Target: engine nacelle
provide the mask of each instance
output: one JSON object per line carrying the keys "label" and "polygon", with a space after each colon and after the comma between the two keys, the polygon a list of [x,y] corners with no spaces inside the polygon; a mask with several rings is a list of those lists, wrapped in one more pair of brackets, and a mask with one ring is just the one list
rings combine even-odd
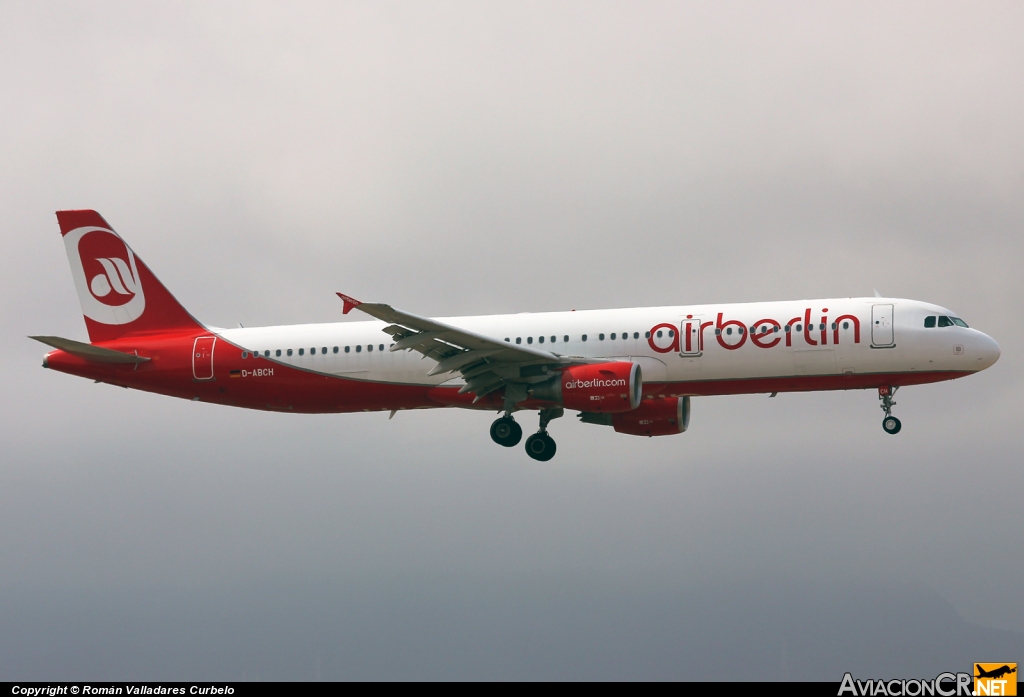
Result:
{"label": "engine nacelle", "polygon": [[642,398],[642,379],[640,365],[629,362],[610,362],[599,364],[576,366],[563,369],[559,377],[547,382],[536,385],[530,390],[532,398],[555,402],[566,408],[588,413],[605,413],[609,414],[627,412],[637,408]]}
{"label": "engine nacelle", "polygon": [[690,397],[680,397],[643,400],[637,409],[624,413],[613,414],[611,418],[615,432],[641,436],[653,436],[672,435],[685,432],[688,427],[690,412]]}

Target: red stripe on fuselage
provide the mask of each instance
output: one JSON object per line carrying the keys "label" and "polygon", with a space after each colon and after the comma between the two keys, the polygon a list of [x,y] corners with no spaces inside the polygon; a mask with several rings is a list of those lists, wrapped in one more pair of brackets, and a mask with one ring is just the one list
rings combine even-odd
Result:
{"label": "red stripe on fuselage", "polygon": [[[214,355],[214,380],[194,380],[192,368],[192,348],[196,333],[148,337],[103,343],[105,347],[150,358],[147,363],[116,365],[87,361],[58,350],[47,355],[47,366],[51,369],[116,385],[172,396],[244,408],[302,413],[337,413],[417,408],[456,407],[495,410],[503,404],[500,390],[475,404],[473,394],[460,394],[456,387],[366,381],[306,370],[261,357],[242,358],[243,349],[218,337]],[[705,396],[762,393],[873,389],[883,385],[902,386],[952,380],[972,373],[966,371],[914,372],[904,373],[799,376],[691,381],[644,385],[644,397],[686,395]],[[520,404],[524,408],[538,408],[546,404],[532,401]],[[241,378],[228,380],[232,371],[240,371]]]}
{"label": "red stripe on fuselage", "polygon": [[972,375],[972,371],[944,371],[916,372],[905,373],[888,373],[833,375],[732,379],[667,383],[660,385],[644,384],[644,396],[672,395],[713,396],[781,392],[801,392],[861,389],[874,389],[880,386],[904,386],[945,381]]}

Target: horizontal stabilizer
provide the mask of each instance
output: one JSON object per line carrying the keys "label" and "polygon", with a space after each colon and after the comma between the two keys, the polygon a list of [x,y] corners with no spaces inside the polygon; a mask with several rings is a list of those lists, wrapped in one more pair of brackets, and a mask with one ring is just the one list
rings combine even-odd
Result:
{"label": "horizontal stabilizer", "polygon": [[30,338],[88,361],[104,363],[125,364],[142,363],[150,360],[149,358],[97,346],[90,344],[53,336],[30,336]]}

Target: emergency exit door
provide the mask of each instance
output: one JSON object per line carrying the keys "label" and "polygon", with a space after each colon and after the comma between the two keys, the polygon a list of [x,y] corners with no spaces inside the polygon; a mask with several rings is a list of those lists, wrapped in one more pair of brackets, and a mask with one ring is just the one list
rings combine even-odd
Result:
{"label": "emergency exit door", "polygon": [[892,304],[875,304],[872,309],[872,332],[871,334],[873,347],[894,347],[893,313],[894,307]]}
{"label": "emergency exit door", "polygon": [[192,354],[193,370],[195,380],[210,380],[214,378],[213,363],[213,354],[216,337],[209,336],[207,337],[200,337],[195,340]]}
{"label": "emergency exit door", "polygon": [[701,318],[689,318],[681,322],[680,327],[680,341],[679,350],[682,355],[700,355],[701,351],[700,338],[700,334]]}

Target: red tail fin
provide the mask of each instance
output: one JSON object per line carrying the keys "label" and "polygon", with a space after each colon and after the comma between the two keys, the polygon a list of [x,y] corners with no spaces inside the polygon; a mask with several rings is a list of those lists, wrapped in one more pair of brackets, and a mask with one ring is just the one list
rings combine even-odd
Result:
{"label": "red tail fin", "polygon": [[203,331],[203,326],[187,312],[97,212],[92,209],[56,212],[91,342],[111,341],[127,334],[192,330]]}

